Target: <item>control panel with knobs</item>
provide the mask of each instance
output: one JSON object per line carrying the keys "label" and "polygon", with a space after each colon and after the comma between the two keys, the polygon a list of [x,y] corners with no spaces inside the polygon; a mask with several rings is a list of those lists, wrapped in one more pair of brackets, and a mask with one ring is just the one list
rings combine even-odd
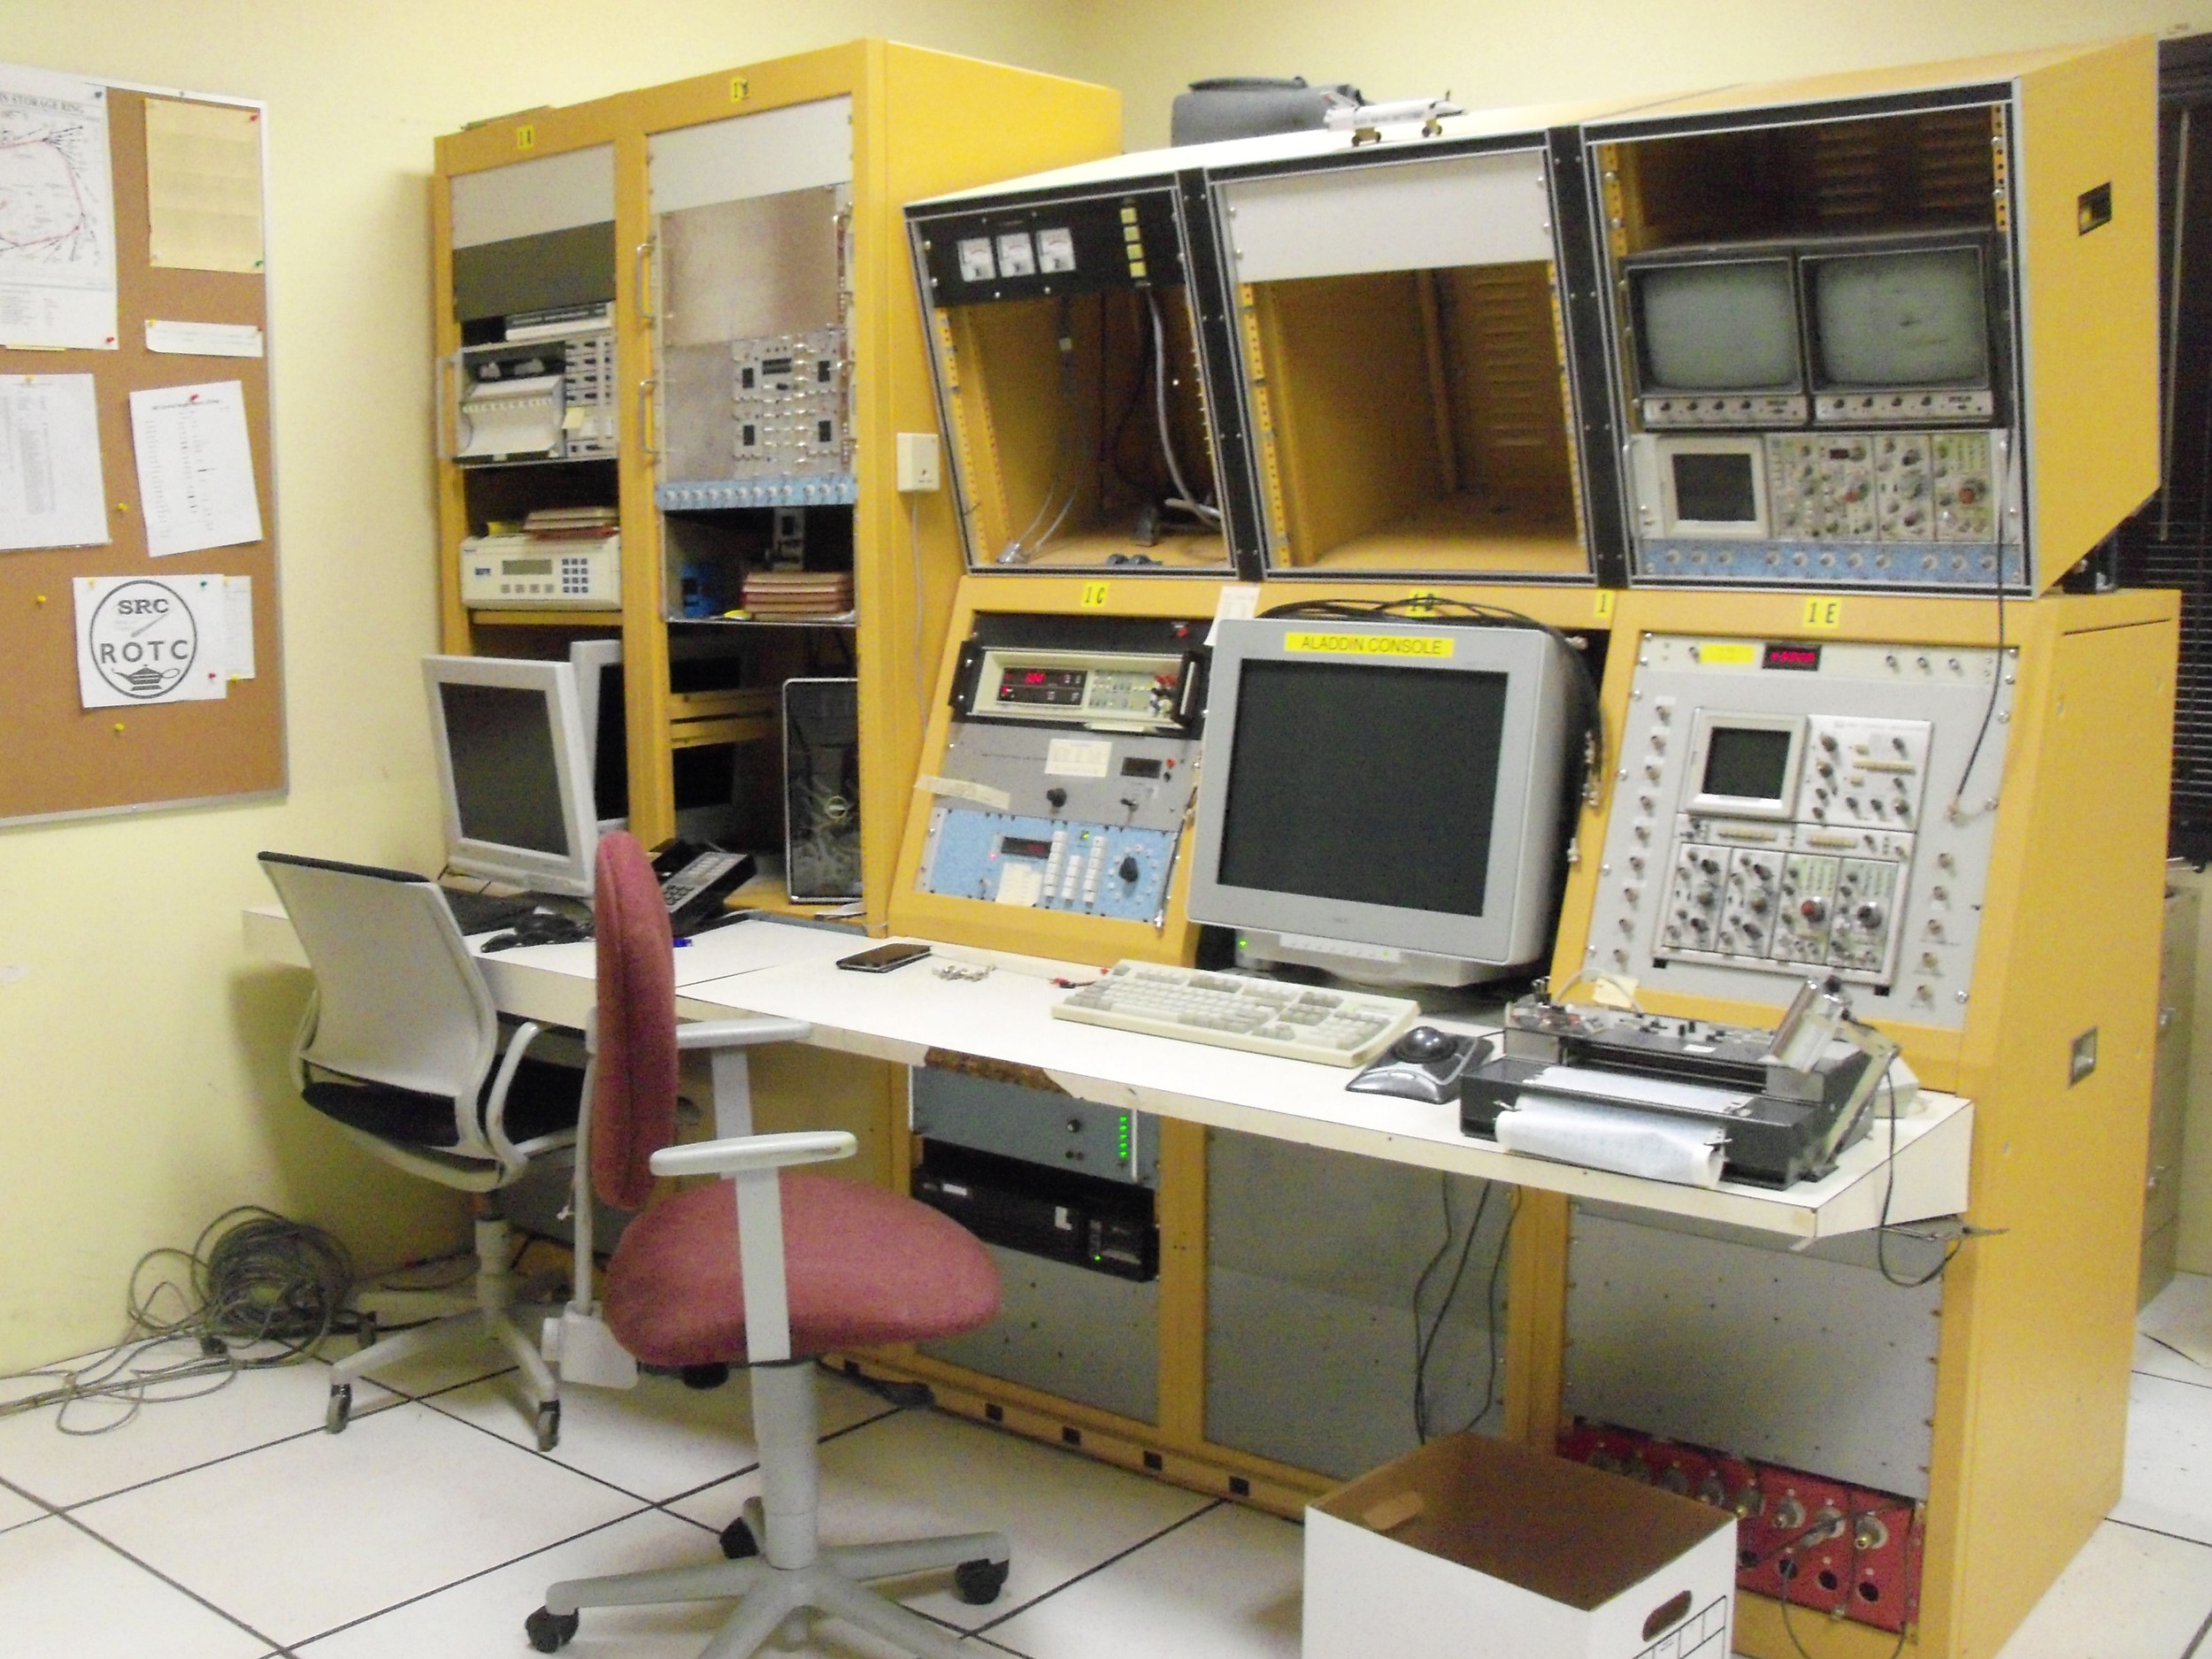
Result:
{"label": "control panel with knobs", "polygon": [[[1870,987],[1870,1014],[1940,1027],[1960,1025],[1968,1002],[2010,709],[2013,657],[1984,649],[1647,635],[1640,642],[1585,954],[1590,966],[1692,995],[1782,1004],[1812,971]],[[1933,472],[1927,434],[1887,434],[1897,465]],[[1970,778],[1965,771],[1985,718],[1988,728]]]}

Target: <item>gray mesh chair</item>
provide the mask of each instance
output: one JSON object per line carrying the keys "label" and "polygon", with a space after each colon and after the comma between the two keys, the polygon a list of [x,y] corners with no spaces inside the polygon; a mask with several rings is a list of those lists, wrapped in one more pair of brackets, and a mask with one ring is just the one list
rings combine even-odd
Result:
{"label": "gray mesh chair", "polygon": [[[259,856],[308,957],[316,985],[292,1052],[294,1079],[303,1099],[370,1154],[408,1172],[478,1196],[474,1282],[451,1290],[379,1292],[363,1297],[364,1345],[334,1364],[326,1427],[334,1434],[346,1427],[357,1378],[450,1340],[491,1341],[518,1363],[534,1406],[539,1446],[549,1451],[559,1437],[559,1387],[534,1333],[517,1321],[508,1225],[493,1194],[524,1174],[533,1158],[574,1144],[580,1088],[577,1072],[530,1056],[542,1027],[526,1022],[505,1033],[478,966],[438,886],[410,872],[265,852]],[[376,1340],[378,1318],[413,1321],[410,1328]]]}

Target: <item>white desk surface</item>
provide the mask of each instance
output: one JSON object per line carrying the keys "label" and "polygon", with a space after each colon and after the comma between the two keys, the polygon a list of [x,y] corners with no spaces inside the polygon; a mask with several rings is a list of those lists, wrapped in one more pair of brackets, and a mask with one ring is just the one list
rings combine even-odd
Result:
{"label": "white desk surface", "polygon": [[[875,943],[853,934],[753,919],[706,933],[678,949],[680,1012],[695,1019],[753,1013],[808,1020],[814,1045],[910,1065],[922,1064],[933,1048],[1039,1071],[1080,1099],[1238,1131],[1809,1240],[1874,1228],[1883,1222],[1891,1133],[1883,1123],[1844,1155],[1830,1177],[1779,1193],[1727,1182],[1708,1191],[1507,1153],[1460,1133],[1457,1104],[1435,1105],[1346,1091],[1349,1070],[1054,1019],[1049,1008],[1067,992],[1049,983],[1046,964],[1005,960],[980,981],[938,978],[935,958],[877,976],[836,970],[834,960]],[[1887,1218],[1901,1224],[1964,1210],[1973,1108],[1955,1096],[1924,1094],[1925,1109],[1897,1124],[1897,1161]],[[481,956],[488,987],[503,1011],[549,1023],[579,1026],[591,1003],[594,947],[585,944],[522,948]],[[246,941],[258,956],[305,965],[280,909],[249,910]],[[1068,965],[1062,977],[1088,980],[1095,969]],[[1440,1018],[1431,1022],[1464,1031],[1487,1028]]]}

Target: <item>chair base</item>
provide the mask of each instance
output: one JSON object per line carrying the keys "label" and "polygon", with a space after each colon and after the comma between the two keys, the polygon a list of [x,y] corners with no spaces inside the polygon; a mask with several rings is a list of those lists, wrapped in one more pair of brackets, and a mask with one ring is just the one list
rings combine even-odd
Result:
{"label": "chair base", "polygon": [[[865,1586],[868,1580],[987,1563],[1002,1569],[1011,1554],[1004,1533],[979,1532],[877,1545],[824,1548],[809,1565],[780,1569],[760,1555],[702,1566],[561,1582],[549,1589],[544,1608],[526,1623],[526,1632],[538,1652],[556,1652],[575,1634],[581,1609],[739,1598],[741,1603],[704,1651],[701,1659],[749,1659],[780,1632],[803,1640],[805,1621],[817,1611],[840,1617],[921,1659],[969,1659],[959,1647],[961,1633],[933,1624]],[[757,1498],[747,1502],[745,1519],[757,1536],[766,1536],[766,1524]],[[981,1574],[991,1593],[979,1600],[995,1599],[1002,1574]],[[972,1575],[963,1573],[964,1594]]]}
{"label": "chair base", "polygon": [[418,1355],[464,1341],[501,1348],[518,1367],[533,1404],[539,1448],[550,1452],[558,1442],[559,1393],[558,1381],[540,1352],[540,1338],[514,1317],[518,1286],[508,1265],[511,1253],[509,1225],[503,1218],[490,1216],[475,1223],[477,1270],[472,1287],[446,1290],[371,1292],[360,1298],[361,1310],[373,1315],[427,1321],[375,1341],[332,1363],[330,1402],[325,1425],[330,1432],[342,1432],[350,1417],[352,1386],[371,1372]]}

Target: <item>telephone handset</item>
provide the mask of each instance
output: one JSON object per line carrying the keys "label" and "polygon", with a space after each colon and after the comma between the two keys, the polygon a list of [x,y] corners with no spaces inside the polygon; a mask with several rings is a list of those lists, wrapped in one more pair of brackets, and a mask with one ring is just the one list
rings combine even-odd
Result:
{"label": "telephone handset", "polygon": [[651,861],[669,913],[672,933],[680,938],[721,915],[726,896],[753,877],[756,864],[750,854],[728,852],[700,843],[672,840],[658,849]]}

